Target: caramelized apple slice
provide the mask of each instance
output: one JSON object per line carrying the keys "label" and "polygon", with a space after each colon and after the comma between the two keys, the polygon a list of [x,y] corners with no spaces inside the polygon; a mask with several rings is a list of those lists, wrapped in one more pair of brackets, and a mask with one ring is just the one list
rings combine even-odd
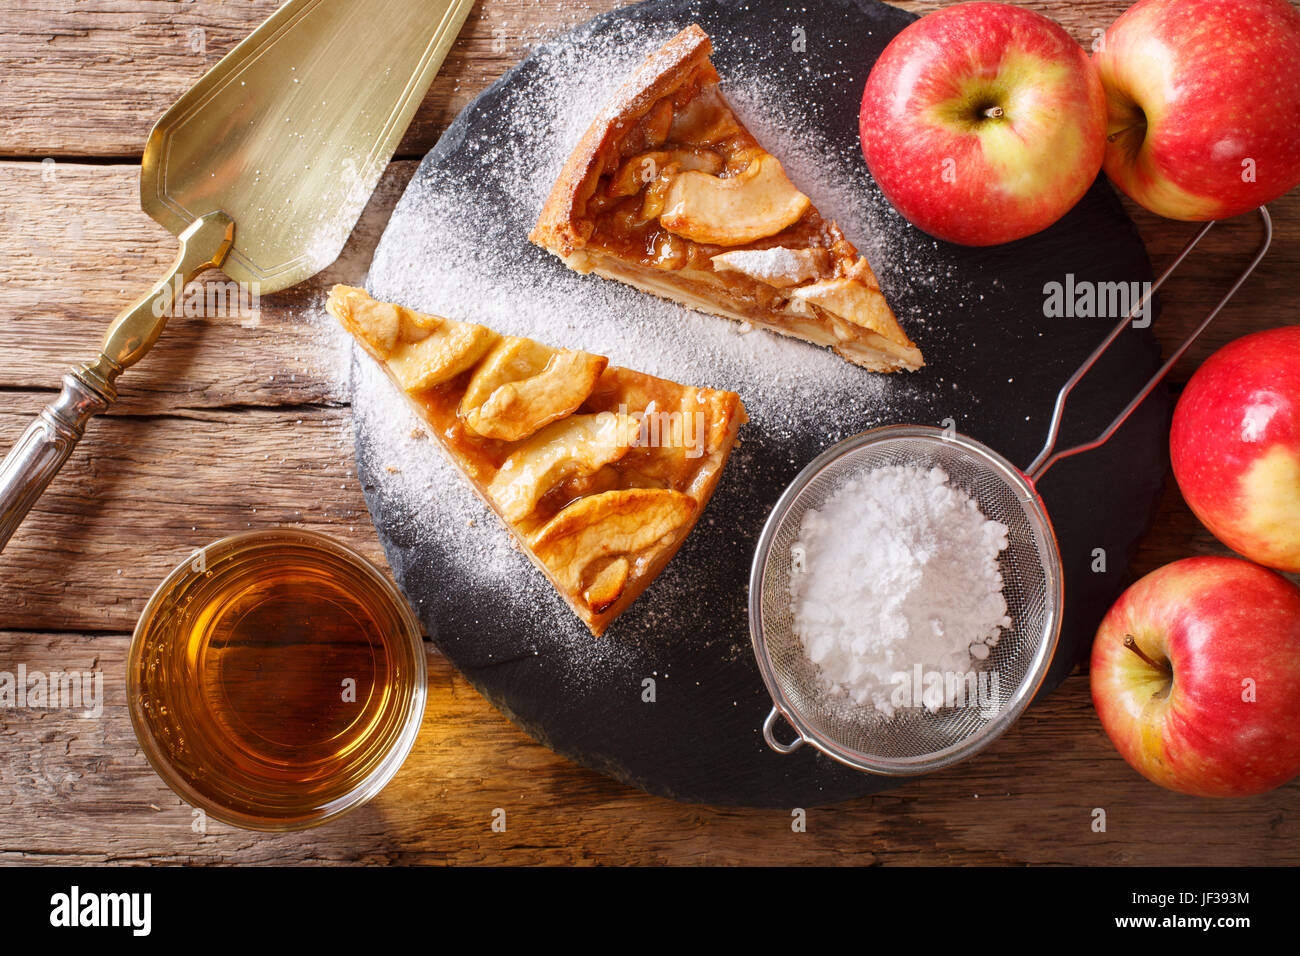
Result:
{"label": "caramelized apple slice", "polygon": [[622,458],[637,438],[640,424],[637,418],[603,412],[593,415],[574,415],[545,427],[519,446],[506,460],[486,490],[505,518],[520,522],[531,514],[542,497],[567,479],[591,475],[606,465]]}
{"label": "caramelized apple slice", "polygon": [[418,341],[397,345],[388,356],[388,365],[402,388],[409,392],[421,391],[450,380],[474,366],[497,340],[497,333],[480,325],[445,320],[443,324]]}
{"label": "caramelized apple slice", "polygon": [[591,393],[608,362],[607,358],[583,352],[551,349],[527,339],[508,337],[501,341],[472,377],[460,404],[459,414],[471,430],[485,437],[509,441],[521,440],[535,433],[544,426],[574,412]]}
{"label": "caramelized apple slice", "polygon": [[499,339],[497,333],[481,325],[454,321],[420,313],[398,306],[373,300],[361,289],[337,285],[331,291],[326,308],[380,360],[385,362],[401,388],[409,392],[421,391],[446,382],[473,367]]}
{"label": "caramelized apple slice", "polygon": [[631,567],[627,558],[621,556],[612,561],[596,574],[592,582],[583,593],[583,598],[593,612],[599,614],[609,608],[623,592],[629,579]]}
{"label": "caramelized apple slice", "polygon": [[866,328],[899,345],[911,348],[911,342],[901,328],[880,291],[857,280],[849,278],[836,278],[790,290],[791,301],[815,306],[850,323]]}
{"label": "caramelized apple slice", "polygon": [[487,354],[467,385],[460,407],[460,413],[464,418],[470,410],[481,407],[496,389],[505,384],[536,375],[544,368],[556,350],[530,339],[513,336],[503,336],[492,350]]}
{"label": "caramelized apple slice", "polygon": [[327,310],[337,318],[349,332],[366,344],[379,358],[386,359],[400,343],[418,341],[445,323],[442,318],[413,311],[398,305],[374,300],[363,289],[338,285],[331,290],[327,303]]}
{"label": "caramelized apple slice", "polygon": [[597,574],[593,583],[584,588],[589,569],[611,559],[626,558],[640,562],[653,561],[663,544],[673,542],[678,531],[694,519],[696,503],[689,495],[667,489],[633,488],[606,492],[580,499],[563,510],[538,532],[532,543],[534,553],[564,588],[583,592],[594,589],[604,605],[609,606],[618,597],[608,580]]}
{"label": "caramelized apple slice", "polygon": [[683,170],[697,171],[716,176],[725,166],[721,156],[711,150],[699,149],[650,150],[626,160],[612,178],[608,187],[609,195],[615,197],[631,196],[639,192],[646,184],[657,179],[661,174]]}
{"label": "caramelized apple slice", "polygon": [[811,200],[791,183],[778,160],[770,154],[761,154],[741,172],[732,177],[721,178],[697,171],[684,171],[674,176],[665,196],[664,209],[658,220],[665,229],[696,242],[726,246],[749,243],[778,233],[799,220],[811,205]]}
{"label": "caramelized apple slice", "polygon": [[792,249],[779,247],[756,250],[738,250],[713,256],[711,262],[715,271],[733,271],[770,286],[783,289],[794,286],[826,273],[829,267],[830,255],[828,250],[821,248]]}
{"label": "caramelized apple slice", "polygon": [[722,143],[735,137],[741,130],[730,107],[724,102],[715,84],[704,89],[672,117],[668,138],[675,142],[685,142],[711,146]]}

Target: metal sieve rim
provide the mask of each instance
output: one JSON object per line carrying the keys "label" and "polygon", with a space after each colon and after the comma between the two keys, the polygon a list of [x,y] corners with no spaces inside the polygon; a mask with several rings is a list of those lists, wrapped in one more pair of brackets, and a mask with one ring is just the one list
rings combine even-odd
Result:
{"label": "metal sieve rim", "polygon": [[[764,736],[777,752],[788,753],[807,743],[834,760],[859,770],[885,776],[911,776],[924,774],[956,764],[983,750],[1014,724],[1040,688],[1054,656],[1060,635],[1063,580],[1058,543],[1046,507],[1030,479],[1003,456],[972,438],[932,426],[896,425],[874,428],[837,443],[820,454],[799,472],[775,504],[759,537],[751,569],[748,600],[750,635],[757,665],[775,707],[764,725]],[[767,649],[762,597],[771,548],[801,494],[820,474],[844,458],[867,447],[887,441],[907,439],[937,441],[955,445],[985,463],[1019,493],[1021,503],[1032,513],[1043,533],[1038,547],[1047,585],[1048,610],[1044,638],[1010,702],[997,717],[963,740],[931,753],[917,757],[878,759],[844,746],[815,730],[782,689]],[[800,737],[791,744],[778,744],[770,733],[778,712]]]}

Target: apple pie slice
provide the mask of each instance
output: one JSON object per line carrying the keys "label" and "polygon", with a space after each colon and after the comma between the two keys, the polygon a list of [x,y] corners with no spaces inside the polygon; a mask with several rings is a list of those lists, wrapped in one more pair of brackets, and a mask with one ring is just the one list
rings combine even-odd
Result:
{"label": "apple pie slice", "polygon": [[834,222],[827,221],[789,179],[778,159],[764,149],[739,121],[719,90],[719,76],[709,60],[711,42],[701,27],[691,25],[646,60],[585,133],[560,174],[529,238],[581,273],[593,272],[695,308],[831,347],[847,360],[876,371],[916,370],[924,364],[921,353],[902,330],[869,265]]}
{"label": "apple pie slice", "polygon": [[612,365],[602,356],[550,347],[526,338],[502,335],[480,325],[428,315],[372,299],[363,289],[335,286],[326,307],[405,392],[455,465],[514,535],[523,550],[597,637],[648,586],[672,557],[694,525],[715,488],[746,413],[736,393],[682,385]]}

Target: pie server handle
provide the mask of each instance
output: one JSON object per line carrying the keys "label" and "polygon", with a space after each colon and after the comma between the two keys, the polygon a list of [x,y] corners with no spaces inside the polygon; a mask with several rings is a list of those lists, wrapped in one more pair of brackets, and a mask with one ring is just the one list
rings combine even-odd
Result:
{"label": "pie server handle", "polygon": [[151,290],[122,312],[110,326],[97,359],[65,374],[61,393],[36,418],[0,464],[0,552],[73,451],[91,417],[107,409],[117,399],[116,378],[146,354],[162,332],[177,296],[192,277],[205,268],[221,265],[233,244],[234,222],[223,212],[213,212],[197,219],[179,235],[180,250],[170,270]]}

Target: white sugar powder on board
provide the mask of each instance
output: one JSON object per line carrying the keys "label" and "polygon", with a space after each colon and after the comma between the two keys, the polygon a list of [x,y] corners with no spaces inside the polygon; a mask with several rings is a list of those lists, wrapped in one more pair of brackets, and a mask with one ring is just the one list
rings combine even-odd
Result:
{"label": "white sugar powder on board", "polygon": [[[997,557],[1007,546],[1007,526],[985,517],[969,494],[951,485],[942,469],[890,465],[851,479],[819,508],[805,513],[792,554],[791,596],[795,632],[828,689],[892,716],[901,673],[909,679],[918,664],[924,673],[965,674],[986,657],[1009,622]],[[936,711],[943,702],[926,700],[926,706]]]}
{"label": "white sugar powder on board", "polygon": [[[834,419],[842,412],[860,424],[862,410],[874,411],[877,424],[895,417],[893,401],[952,386],[937,369],[921,377],[873,375],[821,348],[729,321],[693,311],[604,278],[577,275],[528,244],[527,236],[567,156],[610,95],[642,59],[677,32],[670,27],[629,21],[612,33],[580,42],[566,41],[534,51],[528,82],[507,85],[492,113],[499,127],[467,135],[449,169],[434,169],[407,194],[380,244],[370,288],[373,295],[426,311],[476,321],[502,332],[605,355],[614,363],[681,382],[741,392],[750,415],[749,435],[762,431],[780,445],[803,433],[811,416]],[[902,284],[936,284],[947,268],[931,240],[917,239],[883,199],[875,195],[856,144],[833,148],[822,131],[826,106],[781,90],[766,77],[730,71],[723,86],[743,120],[780,155],[787,172],[866,252],[876,271]],[[933,337],[924,314],[903,312],[899,317],[923,348]],[[972,303],[979,295],[964,283],[946,283],[954,309]],[[740,41],[715,35],[715,45]],[[472,179],[457,171],[472,163]]]}
{"label": "white sugar powder on board", "polygon": [[[829,433],[825,443],[865,427],[894,421],[924,396],[956,387],[938,367],[914,375],[873,375],[820,348],[690,310],[607,279],[576,275],[526,239],[565,159],[608,97],[641,60],[677,32],[667,24],[626,21],[595,38],[581,31],[533,52],[525,77],[507,84],[485,115],[446,141],[455,158],[426,168],[413,183],[385,231],[367,285],[373,295],[418,309],[482,323],[501,331],[607,355],[612,362],[689,384],[740,391],[750,416],[741,438],[766,460],[785,454],[792,475],[807,452],[798,450],[811,429]],[[954,310],[982,299],[980,283],[953,280],[950,265],[932,240],[919,237],[872,188],[856,142],[833,146],[823,131],[828,110],[856,102],[846,70],[836,77],[844,98],[823,102],[808,96],[802,79],[774,84],[770,72],[796,68],[761,58],[727,73],[725,91],[749,128],[779,154],[788,174],[863,250],[887,287],[940,286]],[[417,423],[387,378],[364,357],[353,386],[359,429],[383,477],[385,498],[411,516],[414,551],[452,555],[455,579],[472,581],[469,592],[503,594],[513,608],[555,607],[555,592],[516,550],[497,520],[451,468],[428,437],[411,437]],[[620,630],[617,640],[593,641],[562,606],[561,621],[544,616],[548,653],[566,653],[583,674],[621,663],[633,634]],[[729,540],[746,543],[755,530],[753,509],[719,510],[716,500],[701,520],[728,528]],[[666,594],[694,593],[701,584],[679,555],[655,584]],[[899,315],[923,348],[944,330],[914,308]],[[743,622],[734,632],[719,630],[735,659],[750,653]],[[638,602],[636,612],[676,615],[678,601],[653,605],[653,590]],[[713,38],[720,49],[752,42],[718,23]],[[728,468],[744,472],[745,451]]]}

